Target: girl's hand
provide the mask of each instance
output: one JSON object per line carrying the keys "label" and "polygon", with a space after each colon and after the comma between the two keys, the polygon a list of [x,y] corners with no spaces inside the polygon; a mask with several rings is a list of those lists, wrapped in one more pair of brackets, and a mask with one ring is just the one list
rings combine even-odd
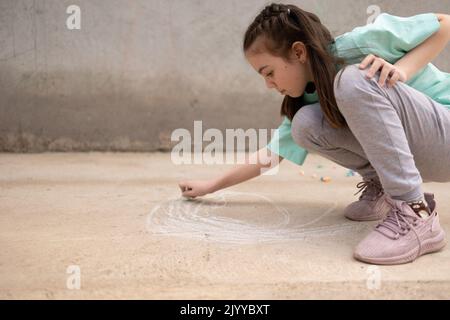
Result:
{"label": "girl's hand", "polygon": [[381,73],[379,79],[379,84],[382,88],[388,77],[390,77],[388,83],[388,87],[394,86],[397,81],[405,82],[407,81],[407,77],[405,72],[399,68],[389,63],[383,59],[372,54],[369,54],[361,63],[359,66],[360,69],[364,69],[370,64],[372,65],[366,75],[370,79],[375,75],[377,71],[381,69]]}
{"label": "girl's hand", "polygon": [[214,185],[213,181],[207,180],[205,181],[183,181],[178,184],[184,197],[194,198],[198,196],[203,196],[214,191]]}

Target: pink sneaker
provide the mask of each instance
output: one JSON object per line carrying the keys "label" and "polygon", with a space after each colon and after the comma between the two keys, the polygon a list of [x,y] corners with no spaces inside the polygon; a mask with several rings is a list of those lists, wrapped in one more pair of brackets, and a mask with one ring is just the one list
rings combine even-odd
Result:
{"label": "pink sneaker", "polygon": [[353,202],[344,209],[344,214],[348,219],[358,221],[370,221],[384,219],[391,208],[389,204],[386,200],[387,196],[384,192],[380,182],[374,179],[369,179],[358,183],[356,187],[360,189],[355,195],[362,191],[358,201]]}
{"label": "pink sneaker", "polygon": [[440,225],[438,216],[436,210],[436,204],[433,194],[425,193],[425,199],[428,204],[431,214],[425,218],[421,218],[406,202],[387,198],[391,206],[391,210],[383,221],[377,225],[371,233],[357,245],[354,254],[355,259],[372,264],[401,264],[413,261],[422,255],[440,250],[446,245],[445,233]]}

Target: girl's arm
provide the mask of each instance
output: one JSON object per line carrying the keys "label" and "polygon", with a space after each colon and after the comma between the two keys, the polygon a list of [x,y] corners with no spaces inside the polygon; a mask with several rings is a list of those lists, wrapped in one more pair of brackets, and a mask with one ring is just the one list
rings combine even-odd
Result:
{"label": "girl's arm", "polygon": [[215,192],[222,189],[235,185],[253,178],[259,176],[264,169],[268,170],[279,164],[283,159],[283,157],[271,152],[265,147],[252,154],[246,159],[246,163],[241,165],[236,166],[221,176],[214,179],[201,181],[188,181],[180,182],[179,185],[183,196],[193,198]]}
{"label": "girl's arm", "polygon": [[444,14],[436,14],[441,26],[439,30],[414,49],[410,51],[393,65],[404,71],[407,78],[406,80],[410,79],[420,70],[440,54],[446,46],[450,40],[450,15]]}

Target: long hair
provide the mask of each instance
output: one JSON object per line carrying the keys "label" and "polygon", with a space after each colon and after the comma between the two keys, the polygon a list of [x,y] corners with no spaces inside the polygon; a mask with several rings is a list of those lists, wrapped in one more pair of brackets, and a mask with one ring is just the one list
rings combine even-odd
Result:
{"label": "long hair", "polygon": [[[305,44],[310,63],[320,105],[326,119],[332,127],[337,128],[345,127],[347,122],[339,110],[335,99],[333,82],[339,68],[348,65],[345,59],[335,56],[329,49],[329,45],[336,43],[329,31],[315,14],[303,10],[294,5],[277,4],[273,3],[264,8],[249,26],[244,36],[243,47],[244,53],[259,39],[263,40],[264,48],[268,53],[287,60],[293,43],[299,40]],[[291,122],[295,114],[302,106],[301,97],[294,98],[286,95],[282,103],[280,114],[287,116]]]}

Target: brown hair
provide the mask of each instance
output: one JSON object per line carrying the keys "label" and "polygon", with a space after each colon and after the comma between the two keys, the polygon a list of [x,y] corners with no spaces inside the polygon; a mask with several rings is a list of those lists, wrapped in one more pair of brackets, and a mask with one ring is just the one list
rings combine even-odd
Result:
{"label": "brown hair", "polygon": [[[346,126],[345,119],[339,110],[335,99],[333,82],[339,66],[343,67],[348,65],[345,59],[335,56],[328,50],[328,46],[335,42],[329,31],[315,14],[303,10],[294,5],[288,5],[272,3],[263,9],[250,25],[245,33],[243,45],[245,53],[261,35],[266,50],[271,54],[287,60],[293,43],[299,41],[304,43],[307,51],[321,108],[326,119],[333,128],[340,128]],[[286,95],[283,100],[280,113],[292,120],[295,114],[302,106],[302,96],[295,98]]]}

